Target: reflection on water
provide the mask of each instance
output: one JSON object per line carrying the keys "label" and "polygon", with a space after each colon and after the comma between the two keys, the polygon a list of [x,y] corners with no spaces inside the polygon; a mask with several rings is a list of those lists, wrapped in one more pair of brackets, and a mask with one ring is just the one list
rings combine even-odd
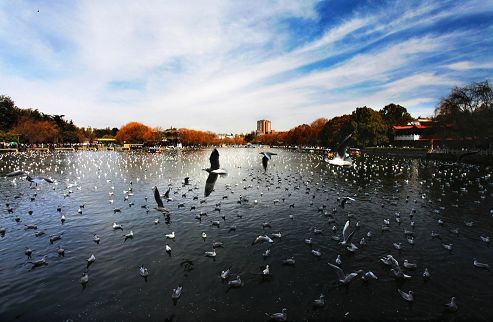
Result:
{"label": "reflection on water", "polygon": [[[490,320],[492,316],[493,277],[490,270],[474,266],[474,260],[492,265],[493,257],[489,243],[480,238],[492,236],[492,185],[490,168],[468,166],[461,172],[437,173],[438,166],[424,160],[361,156],[349,170],[323,164],[322,155],[275,150],[265,174],[261,162],[262,156],[257,149],[219,149],[221,168],[228,168],[229,176],[218,179],[210,196],[203,197],[211,149],[167,152],[160,155],[141,153],[91,152],[52,154],[0,154],[0,224],[6,232],[0,235],[0,297],[0,320],[83,320],[256,321],[269,320],[264,312],[280,312],[287,307],[288,320]],[[327,263],[334,263],[339,254],[345,275],[360,270],[373,272],[377,277],[366,282],[359,276],[341,287],[336,272]],[[42,183],[32,187],[27,180],[5,178],[5,174],[17,169],[56,179],[56,184]],[[169,216],[156,212],[152,189],[155,185],[163,193],[170,187],[170,201],[163,200]],[[336,241],[348,219],[357,251],[351,252]],[[394,256],[409,279],[396,279],[390,268],[379,259],[388,255]],[[457,297],[457,312],[443,310],[452,297]],[[269,235],[274,241],[251,245],[259,235]],[[205,257],[205,251],[213,251],[212,242],[222,242],[214,257]],[[414,302],[406,302],[397,290],[414,293]],[[323,307],[314,307],[313,303],[323,293],[325,298]],[[181,296],[173,302],[172,291],[183,285]],[[409,243],[405,230],[412,231],[415,245]],[[231,267],[228,279],[222,279],[220,273]],[[84,271],[89,277],[87,284],[79,282]],[[141,265],[149,270],[145,279],[140,274]],[[295,258],[295,265],[285,265],[284,260]],[[238,275],[242,279],[239,287],[232,286]],[[345,205],[341,207],[342,197],[352,197]],[[25,254],[26,247],[32,249],[32,259]],[[417,267],[403,267],[406,259]],[[426,268],[430,274],[429,280],[422,278]],[[47,264],[33,265],[44,257]],[[90,264],[87,260],[93,253],[96,260]],[[113,229],[113,223],[122,226],[123,230]],[[58,255],[59,246],[64,249],[64,256]],[[184,185],[185,177],[190,177],[190,185]],[[164,236],[174,231],[175,239]],[[50,235],[62,237],[50,242]],[[395,248],[394,243],[402,245],[401,251]],[[28,225],[37,225],[37,229],[27,229]],[[304,242],[313,237],[312,246]],[[270,275],[263,274],[268,264]],[[124,237],[132,230],[133,238]],[[270,255],[262,256],[269,247]],[[172,251],[166,252],[166,243]]]}

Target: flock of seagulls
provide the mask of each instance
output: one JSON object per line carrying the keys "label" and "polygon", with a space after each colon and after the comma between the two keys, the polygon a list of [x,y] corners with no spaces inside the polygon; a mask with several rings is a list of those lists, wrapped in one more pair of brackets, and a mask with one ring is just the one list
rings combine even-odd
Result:
{"label": "flock of seagulls", "polygon": [[[172,256],[170,244],[183,237],[183,229],[177,230],[172,221],[182,221],[199,227],[198,237],[208,244],[212,238],[212,248],[203,249],[202,256],[216,262],[230,252],[238,252],[242,249],[230,249],[229,242],[214,240],[222,229],[248,240],[242,247],[260,255],[252,261],[258,262],[259,268],[256,274],[233,262],[217,272],[218,279],[230,289],[243,289],[246,283],[257,281],[268,283],[283,275],[280,270],[308,265],[326,265],[318,270],[325,273],[314,288],[317,293],[304,301],[316,312],[326,310],[330,305],[329,297],[337,288],[347,289],[357,280],[367,289],[392,280],[396,281],[395,293],[409,303],[418,302],[423,293],[420,289],[411,289],[410,284],[419,277],[426,283],[433,278],[431,274],[433,263],[416,263],[419,252],[434,245],[447,250],[446,256],[453,256],[461,251],[453,240],[459,236],[473,241],[474,222],[464,213],[464,228],[457,227],[458,221],[440,217],[434,226],[424,217],[444,215],[451,205],[442,205],[441,200],[453,194],[459,206],[468,189],[477,191],[482,203],[488,196],[487,185],[491,185],[491,170],[487,167],[484,175],[469,179],[468,174],[475,167],[463,163],[464,157],[472,153],[461,156],[455,164],[435,164],[420,160],[389,161],[386,167],[367,162],[368,155],[354,160],[344,157],[351,135],[339,146],[333,160],[322,160],[311,170],[307,170],[308,160],[296,166],[288,162],[286,154],[261,151],[262,158],[243,169],[241,161],[231,172],[221,167],[218,149],[213,149],[209,158],[210,167],[201,169],[207,172],[203,197],[200,197],[200,183],[204,178],[199,169],[194,175],[187,174],[177,187],[170,183],[162,196],[158,189],[166,180],[166,171],[152,173],[158,184],[141,190],[154,194],[155,212],[150,212],[147,204],[142,204],[142,217],[159,215],[164,216],[166,228],[161,241],[165,252]],[[13,165],[1,163],[7,183],[15,187],[25,179],[30,183],[30,196],[20,195],[6,201],[8,214],[2,218],[0,233],[3,238],[10,235],[15,225],[21,222],[25,231],[35,231],[33,238],[44,236],[46,228],[39,230],[36,223],[31,222],[32,214],[21,214],[9,206],[19,199],[31,198],[31,202],[35,202],[37,191],[52,189],[63,194],[63,200],[75,195],[74,190],[82,187],[72,178],[80,180],[85,172],[74,167],[62,170],[60,165],[55,166],[54,173],[74,171],[61,188],[62,181],[42,176],[31,177],[25,170],[4,171]],[[111,186],[109,193],[104,193],[112,206],[116,197],[112,181],[121,181],[131,186],[124,191],[124,203],[111,210],[112,218],[118,218],[134,205],[138,196],[133,183],[122,176],[110,176],[103,172],[99,163],[96,171],[101,183],[92,190],[95,195],[100,188]],[[122,224],[114,222],[106,229],[115,233],[119,231],[125,245],[139,239],[144,233],[127,221]],[[64,257],[72,251],[58,243],[66,239],[65,231],[55,232],[52,226],[48,227],[50,244],[55,244],[58,257]],[[65,207],[53,205],[53,210],[64,213],[58,221],[58,225],[63,225],[90,211],[81,203],[75,216],[65,211]],[[299,234],[294,231],[305,231],[297,246],[312,256],[289,254],[283,245]],[[48,265],[49,256],[45,254],[39,259],[33,260],[33,249],[23,246],[31,270]],[[95,265],[96,257],[93,253],[87,260],[79,281],[84,291],[90,283],[89,274],[91,265]],[[192,287],[183,280],[169,293],[175,305],[182,294],[192,293]],[[139,263],[135,270],[146,282],[153,279],[153,269],[148,265]],[[449,303],[436,303],[449,312],[456,312],[459,308],[454,294],[442,294],[442,298],[451,298]],[[265,313],[272,321],[287,321],[289,310],[280,306],[278,313]],[[393,212],[393,218],[386,217],[377,224],[382,227],[380,232],[364,209],[381,213],[380,218]],[[490,240],[486,229],[477,238],[481,251],[488,252]],[[104,248],[104,229],[90,233],[94,244]],[[489,264],[471,257],[471,266],[489,273]],[[245,237],[243,227],[257,221],[257,233]],[[426,179],[420,179],[417,171],[426,168],[434,169]],[[285,212],[275,217],[262,215],[281,206]],[[401,231],[402,240],[388,240],[388,236],[395,236],[394,231]],[[369,266],[368,254],[380,253]],[[158,217],[149,223],[158,229],[161,225]],[[231,179],[223,185],[217,185],[218,177]],[[410,208],[409,216],[401,215],[401,208]],[[181,252],[178,241],[173,248],[173,252]],[[144,178],[137,181],[149,181],[151,173],[146,173]],[[217,201],[212,210],[208,203],[212,199]],[[147,196],[140,196],[142,202],[148,202]],[[234,175],[237,182],[234,186],[230,183]],[[271,201],[265,200],[266,195],[275,197]],[[405,201],[399,198],[407,190]],[[433,189],[441,194],[433,197]],[[304,217],[311,218],[309,226]],[[261,163],[263,171],[255,166]],[[403,258],[402,265],[396,258]],[[368,260],[360,261],[361,256]]]}

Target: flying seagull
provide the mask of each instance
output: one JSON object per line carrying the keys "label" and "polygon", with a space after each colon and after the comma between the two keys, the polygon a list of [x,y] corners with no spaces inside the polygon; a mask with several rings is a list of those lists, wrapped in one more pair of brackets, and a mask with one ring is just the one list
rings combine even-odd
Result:
{"label": "flying seagull", "polygon": [[272,155],[277,155],[276,153],[266,152],[260,152],[260,154],[263,154],[262,160],[262,164],[265,172],[267,168],[268,162],[271,158]]}
{"label": "flying seagull", "polygon": [[159,193],[157,186],[155,186],[154,189],[154,195],[157,205],[157,207],[153,209],[155,209],[164,213],[167,212],[169,212],[169,210],[168,210],[164,207],[163,202]]}
{"label": "flying seagull", "polygon": [[209,173],[209,175],[206,181],[204,196],[206,197],[210,195],[214,188],[215,183],[219,175],[223,176],[227,176],[227,171],[224,169],[220,169],[219,156],[217,149],[214,149],[211,154],[210,159],[209,157],[210,163],[210,168],[203,169]]}
{"label": "flying seagull", "polygon": [[350,140],[352,136],[352,134],[350,134],[338,147],[334,156],[331,160],[326,159],[326,160],[329,164],[341,166],[351,166],[352,162],[351,158],[345,158],[345,154]]}

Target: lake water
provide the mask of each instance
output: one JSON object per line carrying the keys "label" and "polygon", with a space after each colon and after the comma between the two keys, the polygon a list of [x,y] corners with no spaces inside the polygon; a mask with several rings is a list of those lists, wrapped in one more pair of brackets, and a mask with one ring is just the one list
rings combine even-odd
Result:
{"label": "lake water", "polygon": [[[458,320],[491,321],[493,317],[493,276],[490,270],[473,266],[474,259],[493,266],[493,248],[479,237],[493,237],[493,193],[491,168],[467,165],[462,172],[436,173],[439,165],[422,159],[358,156],[350,169],[336,168],[323,162],[323,155],[276,149],[265,174],[262,168],[260,150],[219,148],[221,167],[228,169],[228,177],[218,179],[211,195],[204,199],[204,188],[211,149],[199,150],[167,151],[159,155],[140,152],[21,153],[0,155],[0,224],[6,231],[0,238],[0,321],[268,321],[265,312],[279,312],[286,307],[289,321],[364,320]],[[365,283],[358,276],[345,286],[340,285],[335,271],[327,263],[334,263],[339,254],[345,274],[360,270],[371,271],[379,278]],[[331,237],[340,234],[349,216],[351,231],[360,225],[352,240],[359,250],[352,254]],[[33,187],[23,178],[6,178],[5,174],[18,169],[56,179],[56,184],[44,182]],[[154,209],[153,186],[162,194],[169,188],[172,201],[163,201],[170,212],[167,216]],[[398,280],[380,258],[391,254],[411,279]],[[252,246],[256,237],[281,232],[283,238]],[[206,257],[204,251],[213,251],[212,241],[223,242],[215,258]],[[454,313],[443,309],[454,295],[459,309]],[[414,292],[414,302],[406,302],[397,290]],[[414,231],[415,244],[412,248],[404,234],[405,229]],[[243,285],[232,289],[227,283],[240,275]],[[33,268],[31,261],[40,260],[45,254],[48,265]],[[312,302],[322,294],[326,305],[316,309]],[[172,290],[183,286],[181,298],[172,300]],[[219,274],[228,267],[232,269],[229,278],[223,281]],[[138,273],[141,264],[149,270],[147,280]],[[405,259],[418,265],[415,269],[403,268]],[[90,276],[84,286],[78,282],[84,271]],[[339,197],[353,197],[342,209]],[[283,260],[295,257],[295,266],[283,265]],[[381,231],[385,218],[390,220],[389,231]],[[31,260],[23,253],[28,245],[33,251]],[[63,233],[62,238],[51,243],[49,236]],[[432,277],[426,281],[421,277],[426,267]],[[93,253],[97,260],[87,268],[87,260]],[[112,229],[113,223],[121,224],[124,231]],[[64,257],[57,254],[58,245],[65,249]],[[311,237],[314,245],[306,245],[303,239]],[[191,178],[190,185],[181,184],[186,176]],[[134,237],[125,241],[124,235],[131,231]],[[102,239],[98,245],[93,240],[95,233]],[[175,239],[167,239],[165,234],[175,232]],[[403,250],[397,250],[392,243],[401,243]],[[262,275],[267,264],[271,275]],[[362,237],[368,241],[368,245],[359,245]],[[450,252],[442,244],[454,244]],[[312,254],[311,249],[322,252],[319,257]],[[37,224],[37,229],[26,229],[29,224]],[[270,247],[270,256],[264,258],[263,253]],[[34,231],[44,231],[44,235],[36,237]],[[323,234],[314,234],[314,228],[323,230]],[[370,241],[366,235],[369,230],[374,234]],[[166,243],[173,249],[169,254],[165,249]],[[204,211],[201,221],[194,217]],[[442,238],[431,238],[432,231]],[[220,227],[210,223],[220,220]],[[240,197],[249,199],[239,204]],[[459,235],[450,231],[459,228]],[[237,231],[229,230],[234,223]],[[272,227],[262,227],[265,221]]]}

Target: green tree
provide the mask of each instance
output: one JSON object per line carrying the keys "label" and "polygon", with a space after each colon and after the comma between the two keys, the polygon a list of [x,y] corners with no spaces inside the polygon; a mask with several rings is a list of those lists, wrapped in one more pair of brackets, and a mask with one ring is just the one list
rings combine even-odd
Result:
{"label": "green tree", "polygon": [[379,111],[383,121],[387,127],[387,136],[390,143],[393,144],[395,134],[392,127],[396,125],[406,125],[412,121],[413,117],[408,113],[406,108],[402,106],[392,103],[387,105]]}
{"label": "green tree", "polygon": [[8,96],[4,95],[0,95],[0,131],[8,132],[14,126],[21,115],[21,111],[15,104],[13,100]]}
{"label": "green tree", "polygon": [[318,137],[323,146],[335,148],[351,133],[351,129],[349,128],[351,115],[347,115],[339,116],[333,118],[327,122],[319,133]]}
{"label": "green tree", "polygon": [[375,146],[388,143],[387,128],[382,119],[380,113],[365,106],[363,107],[358,107],[351,115],[349,128],[352,129],[354,145],[362,147]]}

